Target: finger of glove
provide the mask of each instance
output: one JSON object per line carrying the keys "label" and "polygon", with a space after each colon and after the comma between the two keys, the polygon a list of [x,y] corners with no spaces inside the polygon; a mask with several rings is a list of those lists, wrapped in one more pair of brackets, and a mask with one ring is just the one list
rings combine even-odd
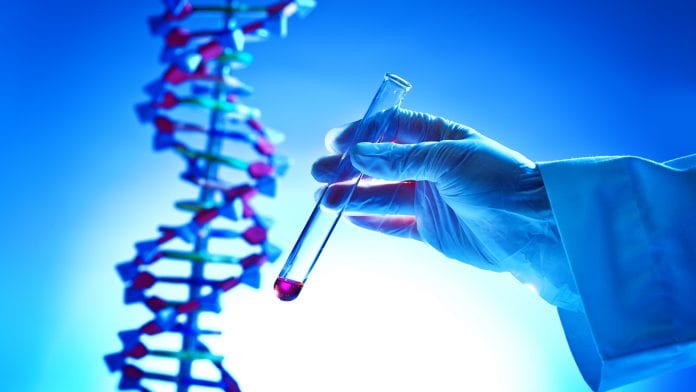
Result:
{"label": "finger of glove", "polygon": [[439,143],[427,142],[426,143],[410,144],[380,143],[360,143],[351,149],[351,162],[356,169],[368,176],[389,181],[405,181],[409,180],[437,182],[441,175],[449,169],[438,153],[443,149],[439,148]]}
{"label": "finger of glove", "polygon": [[346,211],[364,214],[399,215],[414,215],[415,185],[414,181],[398,183],[358,186],[350,197],[350,200],[345,204],[352,188],[352,185],[346,184],[337,184],[331,185],[322,200],[322,204],[328,208],[333,209],[337,209],[344,205]]}
{"label": "finger of glove", "polygon": [[466,138],[476,133],[473,129],[451,121],[425,113],[416,112],[400,108],[393,111],[382,112],[364,120],[365,124],[361,126],[361,120],[353,122],[343,127],[335,128],[328,132],[325,141],[328,150],[337,153],[342,153],[348,150],[357,143],[368,141],[375,142],[376,133],[384,128],[385,135],[382,141],[394,142],[404,144],[416,143],[425,141],[458,140]]}
{"label": "finger of glove", "polygon": [[312,175],[318,182],[327,183],[331,183],[348,180],[356,177],[361,173],[356,169],[354,168],[350,162],[350,158],[346,157],[346,161],[343,168],[339,171],[342,155],[333,155],[331,156],[323,157],[314,162],[311,171]]}
{"label": "finger of glove", "polygon": [[418,231],[415,216],[381,217],[383,216],[363,216],[358,215],[354,216],[348,216],[349,221],[357,226],[370,230],[402,238],[410,238],[420,240],[420,235]]}

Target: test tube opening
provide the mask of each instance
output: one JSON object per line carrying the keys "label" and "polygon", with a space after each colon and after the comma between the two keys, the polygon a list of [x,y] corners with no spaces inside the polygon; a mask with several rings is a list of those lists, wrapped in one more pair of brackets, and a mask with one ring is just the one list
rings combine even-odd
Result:
{"label": "test tube opening", "polygon": [[392,81],[401,87],[407,92],[412,88],[412,86],[408,81],[401,77],[395,74],[391,73],[386,73],[385,76],[385,80],[389,80]]}

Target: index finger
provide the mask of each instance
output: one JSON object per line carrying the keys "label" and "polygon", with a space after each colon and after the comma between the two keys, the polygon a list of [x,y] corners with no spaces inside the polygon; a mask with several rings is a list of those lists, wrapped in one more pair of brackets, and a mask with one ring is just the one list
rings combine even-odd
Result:
{"label": "index finger", "polygon": [[337,153],[343,153],[359,142],[378,142],[370,138],[376,138],[379,131],[384,130],[383,142],[393,142],[403,144],[409,144],[427,141],[458,140],[466,138],[476,132],[470,128],[448,120],[428,114],[400,108],[382,112],[369,118],[352,122],[346,126],[332,129],[327,133],[325,141],[328,150]]}

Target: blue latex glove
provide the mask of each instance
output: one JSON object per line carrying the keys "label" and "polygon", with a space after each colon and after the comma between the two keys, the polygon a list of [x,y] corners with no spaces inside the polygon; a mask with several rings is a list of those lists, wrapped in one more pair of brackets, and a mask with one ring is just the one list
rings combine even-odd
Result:
{"label": "blue latex glove", "polygon": [[[388,234],[423,241],[449,257],[488,270],[512,272],[520,281],[534,286],[545,299],[555,305],[575,310],[579,303],[555,222],[539,171],[529,159],[466,126],[427,114],[400,109],[393,115],[387,132],[390,142],[376,143],[358,143],[349,150],[354,168],[371,178],[388,181],[363,181],[345,208],[350,220],[358,226]],[[319,159],[312,168],[313,175],[319,182],[334,182],[340,154]],[[333,152],[342,153],[347,149],[357,126],[357,121],[334,135],[326,143]],[[348,186],[337,183],[330,186],[326,204],[329,208],[337,206],[347,194]],[[378,117],[372,120],[377,124],[384,120]]]}

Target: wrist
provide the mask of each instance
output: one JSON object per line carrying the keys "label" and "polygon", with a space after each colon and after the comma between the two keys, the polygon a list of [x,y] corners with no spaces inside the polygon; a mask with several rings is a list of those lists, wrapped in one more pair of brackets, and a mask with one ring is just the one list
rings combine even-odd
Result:
{"label": "wrist", "polygon": [[535,223],[529,225],[532,230],[529,243],[517,252],[515,263],[508,263],[508,270],[521,282],[535,289],[543,299],[553,305],[574,311],[580,306],[580,302],[553,211],[543,178],[536,164],[525,168],[521,183],[522,189],[520,193],[525,201],[525,215]]}
{"label": "wrist", "polygon": [[519,183],[518,195],[523,204],[521,208],[523,214],[531,218],[549,222],[551,224],[556,225],[552,210],[550,200],[541,173],[536,164],[530,162],[532,165],[526,165],[522,167]]}

